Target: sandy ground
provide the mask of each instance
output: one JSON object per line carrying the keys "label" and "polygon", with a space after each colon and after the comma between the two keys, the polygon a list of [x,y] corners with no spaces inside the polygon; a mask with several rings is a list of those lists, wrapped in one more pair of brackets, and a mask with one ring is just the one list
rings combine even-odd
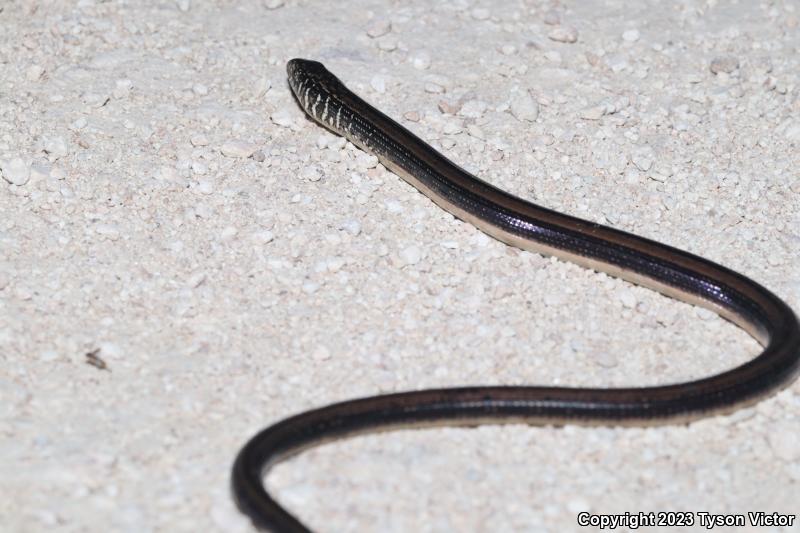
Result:
{"label": "sandy ground", "polygon": [[[229,496],[229,470],[237,451],[256,430],[293,413],[339,400],[383,392],[463,384],[639,385],[682,381],[730,368],[758,353],[756,342],[714,315],[579,267],[508,248],[452,218],[367,156],[305,119],[285,84],[285,62],[292,57],[318,58],[360,94],[481,177],[537,203],[688,249],[750,275],[800,309],[800,148],[800,5],[796,2],[536,2],[378,2],[218,1],[82,2],[0,2],[0,516],[3,531],[250,531]],[[322,531],[578,531],[577,513],[798,511],[800,496],[800,385],[796,385],[750,409],[684,426],[648,429],[495,427],[411,431],[360,438],[316,449],[276,469],[267,482],[296,514]]]}

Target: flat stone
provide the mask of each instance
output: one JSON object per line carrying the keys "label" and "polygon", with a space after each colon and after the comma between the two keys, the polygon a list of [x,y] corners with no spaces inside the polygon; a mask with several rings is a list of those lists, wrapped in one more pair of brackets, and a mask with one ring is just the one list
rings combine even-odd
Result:
{"label": "flat stone", "polygon": [[714,58],[710,63],[709,67],[712,73],[716,74],[723,73],[729,74],[736,70],[739,66],[739,60],[735,56],[727,55],[725,56],[719,56]]}
{"label": "flat stone", "polygon": [[25,185],[29,181],[30,175],[30,166],[25,161],[20,158],[14,158],[9,161],[2,162],[0,165],[0,170],[2,170],[2,176],[8,183],[19,186]]}
{"label": "flat stone", "polygon": [[222,154],[228,157],[239,158],[249,158],[257,149],[257,145],[243,140],[230,140],[223,144],[221,148]]}
{"label": "flat stone", "polygon": [[578,38],[578,33],[577,29],[570,27],[558,27],[551,30],[548,34],[548,38],[553,41],[565,43],[573,43],[577,42]]}

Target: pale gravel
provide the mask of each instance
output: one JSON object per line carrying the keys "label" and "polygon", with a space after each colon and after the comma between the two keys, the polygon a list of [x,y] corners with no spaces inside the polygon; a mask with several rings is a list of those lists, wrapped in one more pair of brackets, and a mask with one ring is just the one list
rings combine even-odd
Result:
{"label": "pale gravel", "polygon": [[[800,309],[800,70],[798,6],[790,2],[476,2],[348,3],[201,1],[97,2],[4,3],[0,8],[0,244],[0,521],[3,531],[249,531],[229,496],[229,470],[236,452],[259,428],[307,408],[374,393],[464,384],[648,385],[698,378],[745,361],[759,350],[745,334],[713,315],[576,266],[508,248],[454,219],[364,154],[306,120],[285,85],[285,62],[295,56],[320,59],[356,91],[487,181],[544,205],[694,251],[750,275]],[[322,531],[572,531],[578,511],[602,513],[631,511],[796,512],[800,493],[800,388],[797,384],[752,408],[685,426],[655,428],[493,427],[396,432],[320,447],[278,467],[268,481],[292,510]],[[106,363],[106,370],[87,364],[90,351]]]}

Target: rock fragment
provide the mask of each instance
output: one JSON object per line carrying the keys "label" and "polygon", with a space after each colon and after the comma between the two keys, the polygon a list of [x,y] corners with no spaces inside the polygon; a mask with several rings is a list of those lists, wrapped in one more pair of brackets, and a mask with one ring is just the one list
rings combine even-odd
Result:
{"label": "rock fragment", "polygon": [[561,22],[561,15],[559,11],[555,9],[549,9],[544,15],[543,20],[545,24],[550,25],[559,25]]}
{"label": "rock fragment", "polygon": [[729,74],[739,68],[739,60],[735,56],[727,55],[725,56],[718,56],[711,60],[709,67],[712,73],[716,74],[723,73]]}
{"label": "rock fragment", "polygon": [[623,32],[622,37],[624,41],[632,43],[638,41],[640,38],[640,32],[636,29],[630,29]]}
{"label": "rock fragment", "polygon": [[19,186],[25,185],[29,181],[30,175],[30,166],[25,161],[20,158],[14,158],[10,160],[0,163],[0,171],[2,171],[2,176],[8,183]]}
{"label": "rock fragment", "polygon": [[474,8],[471,13],[472,18],[479,21],[486,20],[490,17],[491,13],[488,9],[484,8]]}
{"label": "rock fragment", "polygon": [[279,126],[284,127],[291,128],[294,124],[294,118],[288,111],[281,109],[271,114],[270,118],[273,123]]}
{"label": "rock fragment", "polygon": [[510,107],[511,114],[520,121],[526,121],[533,122],[538,118],[539,112],[539,105],[530,95],[527,91],[512,96]]}
{"label": "rock fragment", "polygon": [[39,65],[31,65],[26,71],[26,79],[29,81],[38,81],[43,75],[45,71],[44,68]]}
{"label": "rock fragment", "polygon": [[553,41],[565,43],[573,43],[577,42],[578,38],[578,30],[572,27],[568,27],[564,26],[555,28],[548,33],[548,38]]}
{"label": "rock fragment", "polygon": [[425,70],[429,68],[431,64],[431,59],[430,54],[424,51],[422,51],[415,54],[412,59],[412,63],[414,67],[419,70]]}
{"label": "rock fragment", "polygon": [[422,252],[420,248],[416,245],[412,245],[405,248],[399,252],[398,257],[401,267],[416,264],[421,260],[422,256]]}
{"label": "rock fragment", "polygon": [[231,140],[224,143],[221,148],[222,154],[228,157],[237,158],[248,158],[256,151],[257,147],[255,144],[245,141],[236,139],[238,140]]}
{"label": "rock fragment", "polygon": [[49,155],[51,160],[56,160],[66,156],[69,152],[66,140],[60,136],[53,136],[44,138],[43,147],[44,152]]}
{"label": "rock fragment", "polygon": [[366,29],[367,35],[372,38],[377,38],[387,34],[391,31],[391,23],[389,20],[382,18],[377,18],[370,21],[370,22]]}
{"label": "rock fragment", "polygon": [[386,90],[386,80],[384,76],[379,74],[375,74],[377,75],[373,76],[370,82],[371,87],[378,93],[383,94]]}
{"label": "rock fragment", "polygon": [[606,113],[606,109],[604,105],[597,105],[584,109],[580,114],[580,118],[587,120],[598,120]]}

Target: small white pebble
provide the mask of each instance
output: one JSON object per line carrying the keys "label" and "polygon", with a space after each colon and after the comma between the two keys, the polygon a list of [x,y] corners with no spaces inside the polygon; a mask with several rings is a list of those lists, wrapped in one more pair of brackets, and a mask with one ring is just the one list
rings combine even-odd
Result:
{"label": "small white pebble", "polygon": [[438,84],[434,82],[426,82],[424,88],[425,91],[432,94],[440,94],[444,92],[445,88]]}
{"label": "small white pebble", "polygon": [[610,69],[615,73],[621,72],[630,67],[630,64],[625,56],[618,54],[614,55],[606,58],[605,62]]}
{"label": "small white pebble", "polygon": [[33,82],[38,81],[43,75],[45,71],[43,67],[39,65],[34,64],[29,67],[26,71],[26,80]]}
{"label": "small white pebble", "polygon": [[546,59],[551,62],[556,63],[560,63],[562,60],[562,56],[558,51],[554,50],[548,50],[543,54],[545,58]]}
{"label": "small white pebble", "polygon": [[418,263],[422,257],[422,252],[420,248],[416,245],[412,245],[405,248],[399,252],[398,257],[401,263],[401,266],[413,265]]}
{"label": "small white pebble", "polygon": [[391,31],[391,23],[388,19],[382,18],[377,18],[370,21],[366,29],[367,35],[372,38],[377,38],[387,34]]}
{"label": "small white pebble", "polygon": [[347,143],[347,139],[340,136],[335,136],[337,137],[329,138],[327,145],[327,149],[335,151],[342,150]]}
{"label": "small white pebble", "polygon": [[256,151],[257,147],[255,144],[241,140],[229,140],[222,145],[221,152],[224,156],[235,158],[248,158]]}
{"label": "small white pebble", "polygon": [[315,182],[319,181],[322,177],[322,173],[318,166],[311,165],[303,168],[301,172],[301,176],[308,181]]}
{"label": "small white pebble", "polygon": [[420,51],[412,56],[412,63],[414,67],[419,70],[425,70],[429,68],[431,64],[431,59],[430,54],[424,51]]}
{"label": "small white pebble", "polygon": [[130,93],[132,89],[132,81],[129,79],[120,79],[115,82],[115,87],[112,93],[115,99],[121,99],[127,97]]}
{"label": "small white pebble", "polygon": [[488,246],[492,242],[494,242],[489,236],[482,232],[476,232],[470,239],[470,243],[480,248],[484,248]]}
{"label": "small white pebble", "polygon": [[191,137],[190,142],[194,147],[199,147],[208,146],[209,142],[206,136],[202,134],[198,134]]}
{"label": "small white pebble", "polygon": [[488,107],[487,103],[480,100],[472,99],[465,102],[458,111],[458,115],[469,118],[478,118],[482,116]]}
{"label": "small white pebble", "polygon": [[331,355],[329,349],[322,345],[318,345],[312,352],[312,358],[317,361],[324,361],[330,359]]}
{"label": "small white pebble", "polygon": [[0,162],[0,170],[4,179],[9,183],[13,185],[20,186],[24,185],[29,181],[30,175],[30,166],[25,161],[20,158],[14,158],[9,161]]}
{"label": "small white pebble", "polygon": [[545,24],[550,25],[559,25],[561,22],[561,15],[559,11],[555,9],[549,9],[544,15],[543,20]]}
{"label": "small white pebble", "polygon": [[517,53],[517,47],[511,44],[506,44],[501,47],[501,53],[505,55],[513,55]]}
{"label": "small white pebble", "polygon": [[551,30],[548,34],[548,38],[552,40],[557,42],[568,43],[573,43],[577,42],[578,38],[578,33],[577,29],[570,27],[558,27]]}
{"label": "small white pebble", "polygon": [[377,93],[381,94],[385,93],[386,87],[386,81],[384,75],[376,74],[371,78],[370,85]]}
{"label": "small white pebble", "polygon": [[188,12],[191,8],[191,1],[189,0],[176,0],[176,4],[178,8],[181,12]]}
{"label": "small white pebble", "polygon": [[397,47],[397,39],[391,36],[385,36],[378,39],[377,45],[380,50],[389,52],[394,51]]}
{"label": "small white pebble", "polygon": [[208,169],[207,165],[201,161],[196,160],[191,162],[191,168],[194,173],[199,175],[203,175],[207,173]]}
{"label": "small white pebble", "polygon": [[162,166],[159,170],[157,174],[158,178],[164,181],[172,182],[177,181],[179,177],[176,169],[171,167],[166,166]]}
{"label": "small white pebble", "polygon": [[45,362],[47,363],[52,362],[58,359],[58,352],[51,349],[47,349],[40,352],[38,358],[41,362]]}
{"label": "small white pebble", "polygon": [[106,94],[101,94],[89,92],[81,94],[82,101],[87,105],[92,107],[99,108],[103,106],[109,100],[109,96]]}
{"label": "small white pebble", "polygon": [[447,135],[452,135],[457,134],[462,132],[463,130],[460,124],[452,121],[447,121],[444,125],[442,132]]}
{"label": "small white pebble", "polygon": [[286,127],[288,128],[294,125],[294,118],[292,114],[288,111],[284,109],[280,109],[270,115],[270,118],[273,123],[279,126]]}
{"label": "small white pebble", "polygon": [[266,244],[274,240],[274,235],[271,231],[267,230],[261,230],[256,232],[252,236],[253,240],[261,244]]}
{"label": "small white pebble", "polygon": [[630,29],[623,32],[622,37],[624,41],[632,43],[638,41],[640,38],[640,32],[636,29]]}
{"label": "small white pebble", "polygon": [[205,272],[199,271],[192,274],[186,281],[186,287],[191,288],[197,288],[205,281],[207,277]]}
{"label": "small white pebble", "polygon": [[197,84],[193,85],[192,90],[196,95],[203,96],[207,95],[209,91],[207,86],[206,86],[202,84]]}
{"label": "small white pebble", "polygon": [[66,140],[60,136],[51,136],[44,139],[43,150],[49,155],[51,160],[56,160],[66,156],[69,152]]}
{"label": "small white pebble", "polygon": [[266,8],[271,10],[281,8],[284,4],[284,0],[264,0],[263,4]]}
{"label": "small white pebble", "polygon": [[353,236],[359,235],[361,231],[361,225],[359,221],[355,219],[349,219],[344,221],[339,225],[339,229],[344,231]]}
{"label": "small white pebble", "polygon": [[379,161],[377,157],[371,154],[363,153],[363,152],[358,154],[355,162],[356,166],[359,170],[364,171],[376,167]]}
{"label": "small white pebble", "polygon": [[27,287],[23,286],[18,286],[14,292],[16,297],[20,300],[27,301],[33,299],[33,294],[32,290]]}
{"label": "small white pebble", "polygon": [[619,300],[620,300],[624,307],[629,308],[633,308],[636,306],[637,300],[634,294],[629,290],[622,290],[618,295]]}
{"label": "small white pebble", "polygon": [[393,214],[397,214],[404,211],[402,204],[396,200],[392,199],[387,199],[384,204],[388,211]]}
{"label": "small white pebble", "polygon": [[566,506],[567,510],[572,514],[576,514],[584,512],[588,512],[591,508],[590,502],[579,496],[574,496],[567,502]]}
{"label": "small white pebble", "polygon": [[487,20],[490,16],[490,11],[485,8],[474,8],[471,12],[472,18],[476,20]]}
{"label": "small white pebble", "polygon": [[474,138],[482,140],[486,140],[486,136],[481,128],[474,124],[469,124],[466,129],[470,136],[474,137]]}
{"label": "small white pebble", "polygon": [[784,137],[791,142],[796,142],[800,141],[800,122],[792,124],[790,124],[787,126],[783,132]]}
{"label": "small white pebble", "polygon": [[212,194],[214,191],[214,185],[212,181],[207,179],[203,179],[198,181],[197,189],[201,194],[208,195]]}
{"label": "small white pebble", "polygon": [[533,122],[538,118],[539,112],[539,105],[526,90],[522,92],[511,95],[511,101],[510,110],[512,115],[520,121],[526,121]]}
{"label": "small white pebble", "polygon": [[111,240],[115,240],[120,236],[120,231],[118,227],[114,224],[110,224],[100,223],[95,226],[95,232],[99,235],[106,237]]}
{"label": "small white pebble", "polygon": [[253,93],[256,98],[260,98],[270,90],[271,86],[271,80],[265,77],[260,77],[253,85]]}
{"label": "small white pebble", "polygon": [[226,241],[233,239],[237,235],[238,231],[234,226],[227,226],[221,231],[220,236],[221,240]]}
{"label": "small white pebble", "polygon": [[782,460],[790,463],[800,460],[800,439],[797,438],[797,427],[800,426],[800,420],[775,422],[767,433],[767,440],[775,456]]}
{"label": "small white pebble", "polygon": [[589,120],[599,120],[606,112],[606,107],[603,105],[592,106],[581,111],[580,116],[582,119]]}
{"label": "small white pebble", "polygon": [[311,281],[307,281],[303,283],[302,288],[303,291],[308,294],[312,294],[314,293],[319,289],[320,285]]}
{"label": "small white pebble", "polygon": [[714,58],[710,63],[709,67],[712,73],[716,74],[723,73],[729,74],[736,70],[739,66],[739,61],[735,56],[727,55],[725,56],[719,56]]}
{"label": "small white pebble", "polygon": [[653,150],[648,146],[638,148],[634,151],[631,157],[631,162],[639,169],[645,172],[649,171],[653,164],[654,156]]}
{"label": "small white pebble", "polygon": [[714,318],[718,315],[712,311],[704,308],[695,307],[695,312],[696,316],[702,320],[709,320]]}
{"label": "small white pebble", "polygon": [[81,130],[87,126],[88,122],[86,118],[84,117],[80,117],[71,123],[71,124],[69,128],[76,131]]}
{"label": "small white pebble", "polygon": [[629,167],[625,169],[624,175],[625,183],[630,184],[638,184],[640,180],[640,174],[637,168]]}
{"label": "small white pebble", "polygon": [[345,265],[345,261],[340,257],[331,257],[326,260],[326,267],[328,272],[335,273],[339,271]]}
{"label": "small white pebble", "polygon": [[599,366],[606,368],[612,368],[618,366],[618,361],[616,356],[610,352],[604,351],[593,355],[592,360]]}

